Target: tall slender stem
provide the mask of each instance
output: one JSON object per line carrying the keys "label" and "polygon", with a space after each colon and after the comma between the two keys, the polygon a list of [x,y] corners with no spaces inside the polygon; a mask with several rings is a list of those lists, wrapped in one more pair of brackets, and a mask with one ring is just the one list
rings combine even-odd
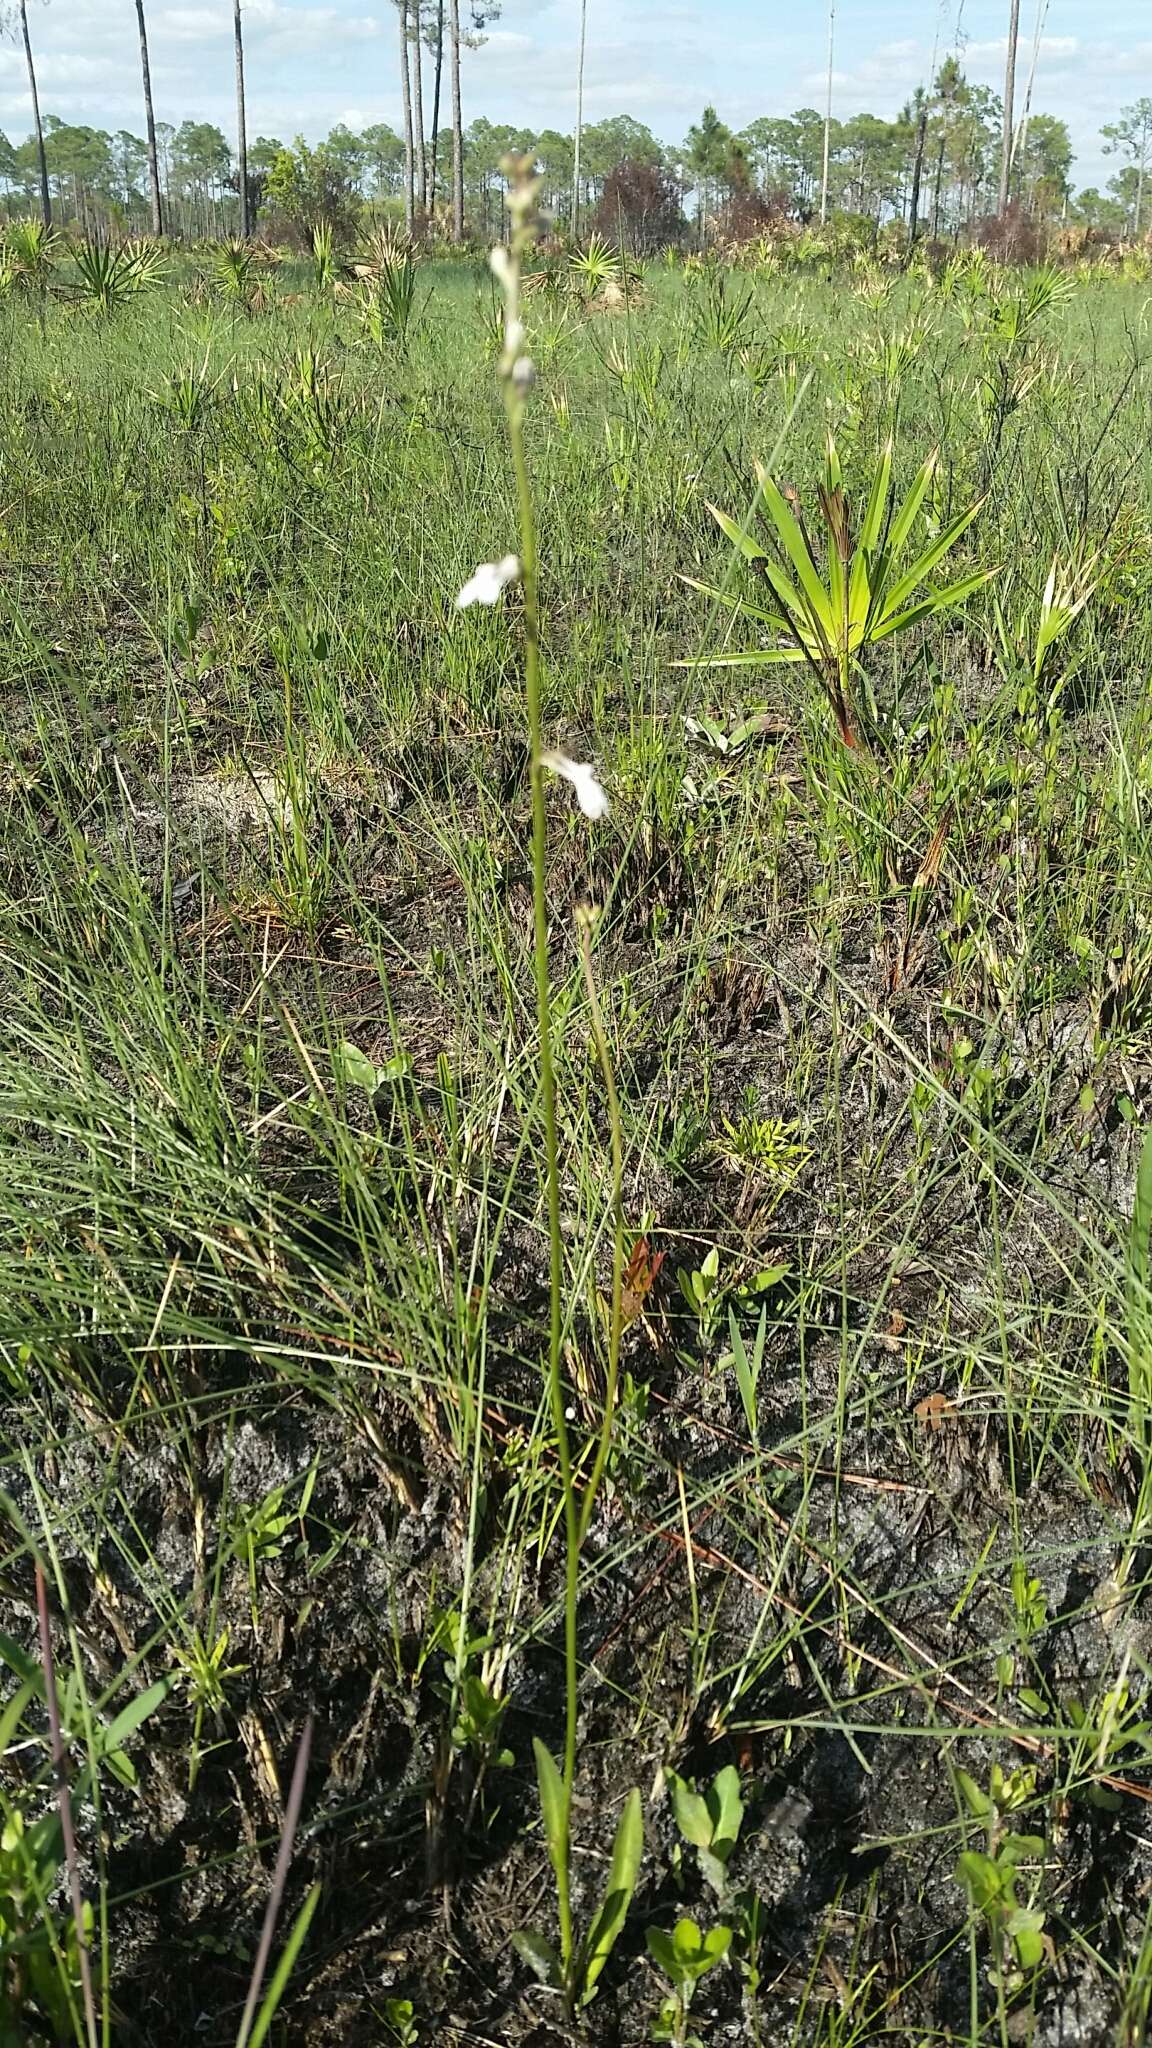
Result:
{"label": "tall slender stem", "polygon": [[538,536],[524,432],[527,386],[518,373],[525,361],[520,356],[519,285],[521,258],[532,240],[536,184],[529,159],[516,159],[506,164],[513,229],[511,252],[505,259],[506,345],[501,367],[508,433],[517,493],[525,641],[525,690],[531,766],[534,961],[547,1212],[550,1249],[550,1299],[547,1386],[562,1491],[566,1549],[565,1590],[565,1655],[566,1701],[561,1838],[552,1852],[557,1878],[561,1965],[570,1989],[573,1949],[570,1873],[571,1816],[576,1757],[578,1668],[577,1649],[577,1611],[580,1526],[573,1486],[572,1463],[561,1372],[563,1272],[556,1089],[552,1038],[546,867],[547,837],[543,753],[542,671],[540,645]]}
{"label": "tall slender stem", "polygon": [[586,1485],[579,1520],[579,1537],[581,1546],[587,1533],[611,1445],[616,1403],[623,1321],[623,1284],[625,1229],[623,1205],[623,1157],[621,1116],[613,1069],[593,970],[591,940],[592,912],[578,912],[582,962],[591,1015],[593,1037],[603,1077],[608,1108],[612,1165],[613,1255],[608,1364],[605,1385],[601,1429],[592,1469]]}

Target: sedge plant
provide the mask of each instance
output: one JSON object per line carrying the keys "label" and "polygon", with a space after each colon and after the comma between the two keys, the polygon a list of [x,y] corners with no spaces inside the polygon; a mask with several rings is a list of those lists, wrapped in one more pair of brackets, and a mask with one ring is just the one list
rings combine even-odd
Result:
{"label": "sedge plant", "polygon": [[525,694],[529,744],[532,815],[533,936],[545,1192],[550,1251],[547,1394],[562,1493],[565,1543],[565,1736],[561,1764],[538,1737],[534,1749],[542,1822],[557,1889],[558,1948],[537,1930],[522,1930],[515,1941],[518,1951],[542,1982],[562,1993],[569,2011],[590,2000],[626,1917],[643,1851],[641,1793],[634,1787],[623,1802],[602,1902],[579,1941],[573,1922],[571,1870],[573,1796],[576,1765],[578,1689],[577,1612],[580,1556],[609,1454],[622,1325],[623,1220],[621,1206],[622,1162],[619,1109],[592,969],[590,920],[582,920],[582,950],[594,1039],[606,1086],[612,1142],[614,1240],[608,1374],[602,1424],[582,1494],[578,1499],[562,1374],[564,1272],[546,884],[547,833],[544,778],[547,770],[568,780],[585,815],[598,819],[609,806],[592,770],[544,747],[540,629],[538,535],[525,432],[528,399],[535,381],[520,314],[521,266],[535,236],[538,186],[530,158],[509,157],[503,167],[509,182],[510,246],[494,249],[490,264],[503,293],[504,315],[500,375],[518,507],[520,556],[481,566],[460,592],[458,605],[496,603],[507,584],[521,581],[525,643]]}

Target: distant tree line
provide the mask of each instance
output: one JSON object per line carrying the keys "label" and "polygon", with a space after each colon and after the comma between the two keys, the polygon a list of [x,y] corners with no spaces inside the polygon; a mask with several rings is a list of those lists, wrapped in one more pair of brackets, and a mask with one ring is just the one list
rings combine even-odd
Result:
{"label": "distant tree line", "polygon": [[[499,234],[504,218],[503,158],[512,150],[536,155],[546,207],[562,226],[569,217],[576,169],[575,137],[553,129],[534,131],[478,119],[460,132],[458,193],[455,139],[434,120],[421,147],[383,122],[355,131],[340,123],[315,147],[258,134],[247,143],[247,179],[252,219],[284,213],[304,228],[325,217],[346,228],[366,211],[454,225],[459,204],[473,233]],[[762,117],[735,132],[709,107],[678,146],[666,146],[643,123],[623,114],[582,129],[578,201],[582,220],[651,248],[685,233],[688,215],[700,232],[736,214],[809,220],[818,209],[823,167],[825,117],[810,107],[786,117]],[[922,236],[951,238],[997,209],[1002,104],[992,90],[969,81],[951,58],[893,121],[864,112],[830,124],[829,197],[834,208],[875,222],[901,220]],[[1064,218],[1120,233],[1140,233],[1150,225],[1149,161],[1152,156],[1152,99],[1125,106],[1103,132],[1105,150],[1121,160],[1105,191],[1072,189],[1073,148],[1063,120],[1030,111],[1017,127],[1010,186],[1011,202],[1040,223]],[[140,230],[152,215],[147,141],[127,130],[107,131],[44,116],[44,154],[54,214],[91,232]],[[240,230],[240,184],[234,151],[219,126],[188,120],[178,126],[154,123],[165,226],[184,237],[224,236]],[[0,132],[0,204],[12,215],[40,205],[40,161],[36,137],[14,144]],[[431,105],[439,116],[439,83]]]}

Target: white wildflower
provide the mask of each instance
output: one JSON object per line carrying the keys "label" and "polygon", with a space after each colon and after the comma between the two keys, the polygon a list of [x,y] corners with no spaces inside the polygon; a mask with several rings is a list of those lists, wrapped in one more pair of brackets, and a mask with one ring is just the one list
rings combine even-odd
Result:
{"label": "white wildflower", "polygon": [[522,352],[525,339],[525,329],[522,321],[517,318],[509,318],[506,323],[504,340],[506,359],[513,363]]}
{"label": "white wildflower", "polygon": [[489,252],[489,268],[503,288],[507,292],[513,280],[514,273],[511,259],[507,250],[501,246],[496,246]]}
{"label": "white wildflower", "polygon": [[465,609],[476,603],[491,606],[497,603],[506,587],[517,580],[520,574],[520,561],[515,555],[508,555],[497,563],[481,563],[460,590],[456,600],[457,609]]}
{"label": "white wildflower", "polygon": [[512,382],[517,391],[523,394],[531,390],[536,383],[536,371],[531,359],[526,356],[520,356],[515,362],[511,371]]}
{"label": "white wildflower", "polygon": [[542,756],[542,765],[569,782],[574,789],[579,807],[585,815],[594,820],[602,819],[610,809],[609,799],[590,765],[575,762],[561,752],[551,752]]}

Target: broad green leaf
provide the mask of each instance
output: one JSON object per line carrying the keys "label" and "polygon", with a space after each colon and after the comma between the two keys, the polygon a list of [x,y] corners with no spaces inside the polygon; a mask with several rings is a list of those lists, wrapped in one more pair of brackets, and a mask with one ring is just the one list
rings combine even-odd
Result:
{"label": "broad green leaf", "polygon": [[515,1930],[511,1936],[512,1944],[517,1953],[541,1983],[551,1988],[560,1988],[562,1981],[562,1968],[557,1952],[544,1936],[532,1930]]}
{"label": "broad green leaf", "polygon": [[685,574],[679,579],[705,596],[728,607],[735,616],[748,618],[777,632],[789,631],[788,619],[781,613],[767,611],[734,591],[724,590]]}
{"label": "broad green leaf", "polygon": [[550,1752],[538,1737],[533,1737],[533,1744],[542,1817],[549,1855],[554,1870],[559,1877],[567,1869],[569,1848],[567,1811],[562,1776]]}
{"label": "broad green leaf", "polygon": [[957,1862],[957,1876],[967,1887],[978,1910],[985,1913],[1003,1897],[1008,1880],[1008,1873],[1001,1870],[995,1862],[983,1852],[968,1850],[961,1852]]}
{"label": "broad green leaf", "polygon": [[697,1960],[702,1950],[702,1938],[700,1929],[693,1919],[684,1915],[677,1923],[673,1931],[672,1940],[673,1949],[679,1961],[690,1965]]}
{"label": "broad green leaf", "polygon": [[987,1819],[992,1812],[992,1802],[987,1794],[966,1771],[956,1768],[955,1773],[956,1785],[973,1816],[982,1820]]}
{"label": "broad green leaf", "polygon": [[124,1708],[99,1734],[99,1746],[102,1751],[117,1751],[141,1725],[166,1700],[173,1688],[173,1679],[163,1679],[150,1686]]}
{"label": "broad green leaf", "polygon": [[766,559],[763,565],[764,577],[786,618],[787,628],[826,659],[830,649],[831,607],[826,605],[827,619],[819,614],[814,616],[802,592],[797,589],[779,566]]}
{"label": "broad green leaf", "polygon": [[336,1050],[336,1067],[347,1086],[362,1088],[372,1094],[378,1085],[376,1067],[366,1054],[351,1041],[342,1041]]}
{"label": "broad green leaf", "polygon": [[886,566],[895,567],[901,555],[931,482],[937,466],[938,457],[935,450],[926,460],[917,474],[902,505],[893,520],[884,546],[884,559]]}
{"label": "broad green leaf", "polygon": [[889,437],[876,470],[859,535],[858,549],[873,555],[880,542],[890,489],[893,452],[893,441]]}
{"label": "broad green leaf", "polygon": [[732,1930],[729,1926],[721,1924],[710,1929],[704,1938],[702,1945],[701,1970],[711,1967],[727,1954],[732,1938]]}
{"label": "broad green leaf", "polygon": [[707,1795],[707,1806],[712,1822],[711,1850],[714,1855],[726,1862],[736,1844],[743,1818],[744,1804],[741,1793],[739,1772],[734,1765],[727,1765],[718,1773]]}
{"label": "broad green leaf", "polygon": [[859,645],[865,636],[873,602],[873,555],[862,543],[858,543],[852,560],[848,597],[850,644],[853,648]]}
{"label": "broad green leaf", "polygon": [[698,1849],[710,1847],[713,1835],[713,1824],[705,1798],[698,1793],[692,1785],[674,1773],[668,1773],[675,1818],[681,1833],[688,1842]]}
{"label": "broad green leaf", "polygon": [[17,1678],[30,1687],[37,1698],[43,1700],[45,1696],[44,1674],[40,1663],[26,1652],[19,1643],[5,1634],[0,1633],[0,1659],[9,1666]]}
{"label": "broad green leaf", "polygon": [[1027,1969],[1035,1968],[1043,1959],[1044,1953],[1043,1931],[1044,1914],[1026,1908],[1014,1908],[1007,1917],[1006,1926],[1013,1941],[1021,1965]]}
{"label": "broad green leaf", "polygon": [[1049,1718],[1051,1710],[1048,1702],[1034,1690],[1024,1687],[1019,1694],[1020,1702],[1035,1719],[1042,1720]]}
{"label": "broad green leaf", "polygon": [[641,1796],[638,1788],[633,1788],[627,1797],[617,1829],[604,1899],[592,1924],[587,1941],[581,2004],[588,2004],[594,1995],[596,1985],[625,1921],[634,1890],[643,1850],[643,1816]]}
{"label": "broad green leaf", "polygon": [[1044,1857],[1046,1846],[1043,1838],[1037,1835],[1019,1834],[1014,1832],[1005,1834],[998,1847],[998,1858],[1002,1864],[1014,1866],[1022,1861],[1034,1861]]}
{"label": "broad green leaf", "polygon": [[810,659],[804,649],[799,647],[782,648],[722,653],[697,657],[690,660],[679,660],[672,665],[678,669],[758,667],[783,663],[793,663]]}
{"label": "broad green leaf", "polygon": [[0,1713],[0,1760],[5,1755],[27,1707],[37,1695],[33,1686],[27,1680],[16,1691]]}
{"label": "broad green leaf", "polygon": [[645,1929],[645,1940],[649,1953],[658,1966],[675,1986],[681,1984],[685,1978],[684,1966],[675,1946],[673,1937],[663,1930],[655,1927]]}
{"label": "broad green leaf", "polygon": [[[758,1269],[738,1292],[751,1295],[759,1294],[777,1285],[788,1275],[790,1268],[787,1263],[780,1263],[774,1266]],[[766,1308],[761,1315],[761,1326],[758,1330],[756,1340],[757,1352],[762,1353],[764,1338],[762,1331],[766,1329]]]}

